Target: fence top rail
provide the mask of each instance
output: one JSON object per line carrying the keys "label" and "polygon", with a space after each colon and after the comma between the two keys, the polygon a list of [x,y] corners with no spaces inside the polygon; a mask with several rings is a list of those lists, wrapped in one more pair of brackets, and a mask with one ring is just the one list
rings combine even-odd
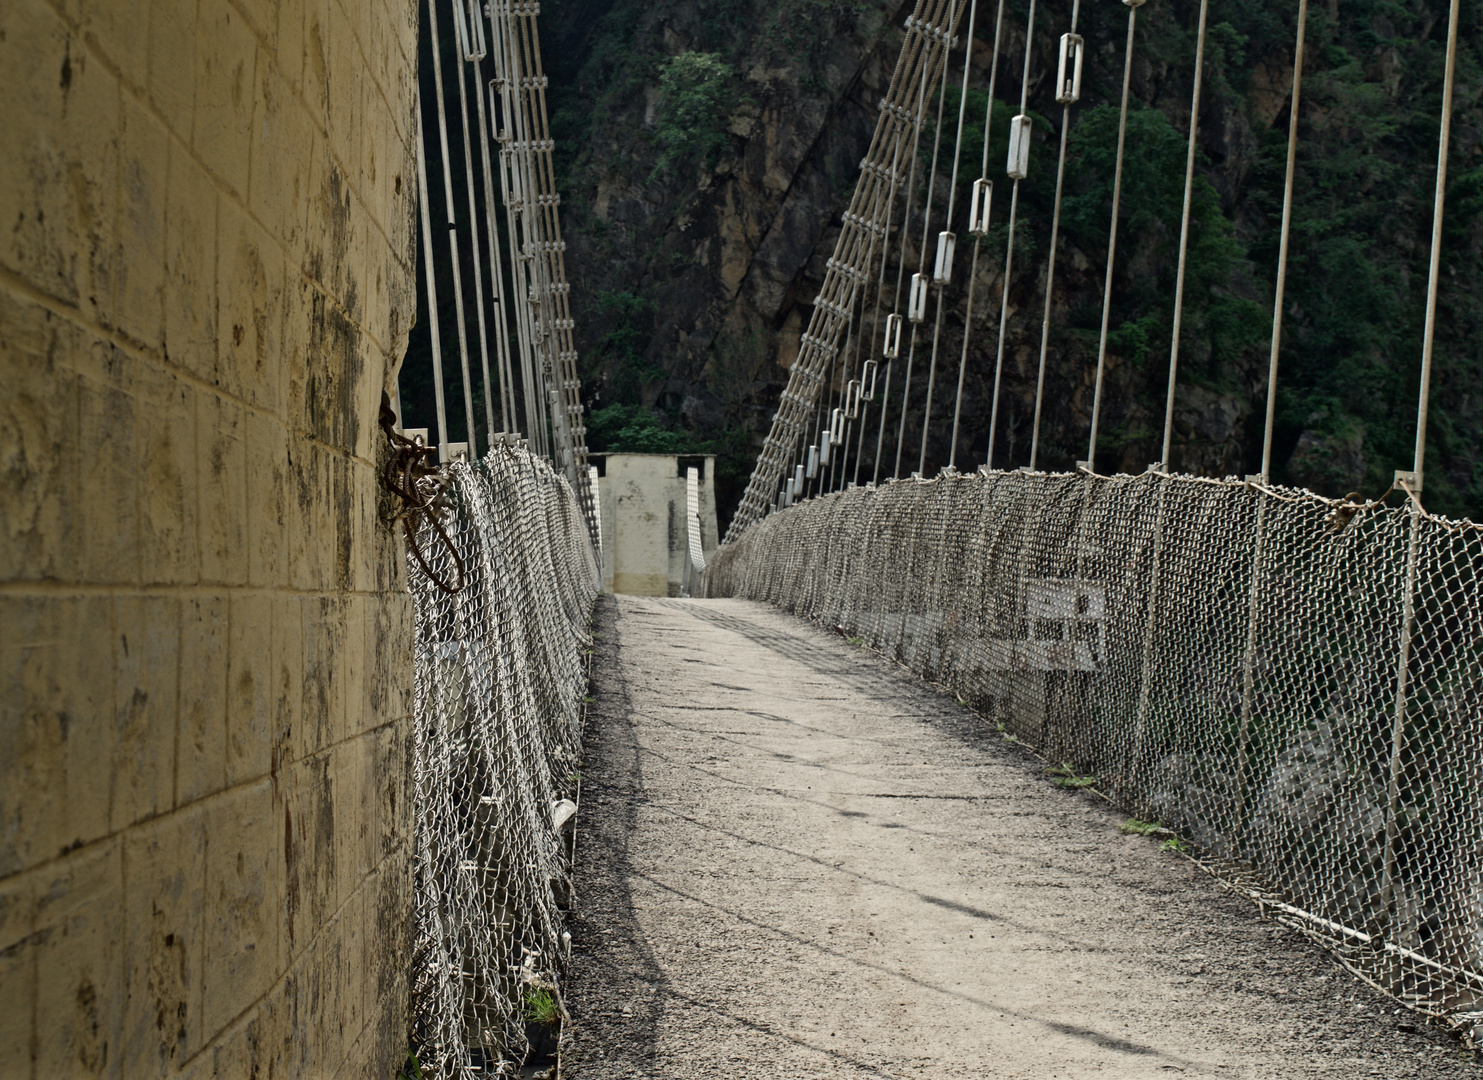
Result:
{"label": "fence top rail", "polygon": [[[1050,479],[1072,479],[1083,476],[1096,481],[1125,482],[1151,478],[1231,490],[1246,489],[1288,504],[1309,504],[1343,515],[1345,521],[1359,514],[1380,510],[1400,513],[1411,507],[1420,519],[1451,533],[1468,534],[1483,532],[1483,525],[1467,519],[1452,519],[1426,510],[1419,495],[1405,479],[1397,478],[1385,492],[1373,499],[1365,499],[1357,491],[1338,498],[1321,495],[1306,488],[1294,488],[1262,482],[1259,477],[1206,477],[1165,470],[1154,464],[1141,473],[1100,474],[1083,465],[1073,472],[1058,472],[1026,469],[1003,470],[980,466],[974,474],[945,469],[936,476],[925,478],[915,474],[901,478],[888,478],[878,485],[870,484],[842,489],[808,497],[776,512],[839,499],[851,491],[883,491],[895,486],[932,487],[943,483],[972,480],[976,477],[993,480],[1027,477]],[[1391,506],[1387,500],[1398,491],[1404,493],[1406,502],[1399,506]],[[733,544],[739,535],[731,538]]]}

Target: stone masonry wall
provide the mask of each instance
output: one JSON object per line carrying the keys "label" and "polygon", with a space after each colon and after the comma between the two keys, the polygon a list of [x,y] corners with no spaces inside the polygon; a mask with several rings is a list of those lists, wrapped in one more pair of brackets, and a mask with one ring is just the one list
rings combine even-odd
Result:
{"label": "stone masonry wall", "polygon": [[408,783],[412,617],[399,543],[377,516],[377,409],[412,320],[416,4],[404,0],[5,0],[0,7],[0,1069],[3,1077],[391,1077],[405,1049],[410,904]]}

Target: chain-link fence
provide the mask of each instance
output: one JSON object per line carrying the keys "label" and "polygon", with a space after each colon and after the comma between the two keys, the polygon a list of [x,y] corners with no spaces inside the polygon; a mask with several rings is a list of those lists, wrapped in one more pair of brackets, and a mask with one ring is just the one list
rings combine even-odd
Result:
{"label": "chain-link fence", "polygon": [[1001,730],[1035,747],[1070,784],[1090,783],[1141,822],[1168,829],[1228,883],[1325,942],[1355,972],[1419,1011],[1447,1018],[1466,1032],[1483,1016],[1483,596],[1483,529],[1379,503],[1334,502],[1300,491],[1161,474],[1113,477],[984,472],[848,490],[771,515],[715,554],[706,578],[707,595],[761,599],[840,628],[952,690]]}
{"label": "chain-link fence", "polygon": [[552,1026],[526,1023],[560,1014],[559,977],[567,952],[562,910],[569,904],[569,866],[590,615],[601,580],[582,511],[569,485],[544,461],[523,450],[498,445],[478,463],[451,465],[439,520],[450,541],[445,545],[430,523],[420,530],[417,541],[432,577],[410,558],[409,574],[416,603],[414,790],[417,943],[413,960],[413,1051],[428,1078],[511,1075],[531,1051],[527,1037]]}

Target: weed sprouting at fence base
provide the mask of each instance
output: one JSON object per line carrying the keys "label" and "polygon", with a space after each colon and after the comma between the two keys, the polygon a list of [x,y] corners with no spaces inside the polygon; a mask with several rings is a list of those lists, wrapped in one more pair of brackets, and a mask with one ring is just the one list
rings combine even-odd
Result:
{"label": "weed sprouting at fence base", "polygon": [[[1343,508],[1343,526],[1335,528],[1335,503],[1305,492],[1155,473],[1114,477],[982,472],[840,492],[769,516],[718,552],[705,576],[706,595],[763,599],[837,629],[945,686],[1002,732],[1059,764],[1054,779],[1073,787],[1088,778],[1149,831],[1199,855],[1330,942],[1357,970],[1414,1009],[1472,1025],[1468,1014],[1483,1016],[1483,595],[1483,529],[1379,504]],[[1409,544],[1419,553],[1405,694],[1399,676]]]}
{"label": "weed sprouting at fence base", "polygon": [[[591,611],[600,580],[581,509],[569,485],[542,460],[523,450],[497,446],[478,463],[451,465],[443,520],[466,571],[465,588],[451,595],[439,589],[414,561],[407,571],[416,607],[413,776],[416,922],[412,966],[412,1063],[428,1080],[513,1075],[529,1051],[525,1023],[535,995],[545,1014],[560,1008],[559,987],[565,956],[562,902],[570,895],[568,851],[553,812],[561,801],[576,797],[581,711],[587,684],[583,655],[591,640]],[[453,553],[440,549],[429,560],[436,575]]]}

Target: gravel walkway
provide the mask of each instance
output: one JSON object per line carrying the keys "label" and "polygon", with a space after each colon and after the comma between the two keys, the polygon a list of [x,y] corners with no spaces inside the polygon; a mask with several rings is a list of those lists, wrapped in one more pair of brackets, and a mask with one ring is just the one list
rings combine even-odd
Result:
{"label": "gravel walkway", "polygon": [[755,603],[602,597],[583,780],[564,1076],[585,1079],[642,1077],[1250,1077],[1483,1077],[1457,1045],[1372,992],[1293,931],[1266,921],[1183,858],[1117,828],[1123,819],[1094,796],[1055,789],[1034,758],[989,732],[981,719],[904,671],[826,631]]}

